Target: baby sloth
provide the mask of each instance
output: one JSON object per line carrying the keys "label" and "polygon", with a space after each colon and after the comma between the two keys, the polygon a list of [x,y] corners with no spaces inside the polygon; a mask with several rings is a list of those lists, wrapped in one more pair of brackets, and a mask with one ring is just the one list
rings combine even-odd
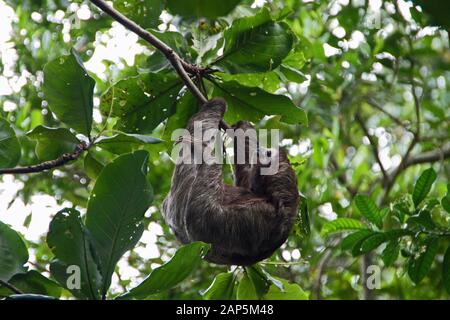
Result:
{"label": "baby sloth", "polygon": [[[180,153],[181,158],[190,158],[192,164],[187,164],[183,161],[177,163],[173,176],[171,189],[163,204],[163,216],[179,240],[183,243],[202,241],[211,244],[211,248],[206,257],[208,261],[219,264],[232,265],[251,265],[268,257],[285,242],[298,214],[299,196],[295,174],[284,151],[279,150],[276,156],[279,163],[278,170],[274,175],[261,175],[261,169],[265,166],[258,160],[255,165],[250,163],[249,139],[245,140],[245,146],[237,146],[235,137],[234,168],[235,186],[227,185],[223,183],[222,164],[208,164],[204,161],[198,162],[193,155],[195,148],[204,148],[214,137],[201,141],[196,141],[194,135],[194,121],[201,121],[203,133],[209,129],[217,129],[226,109],[226,104],[224,100],[216,98],[202,106],[200,111],[191,118],[187,127],[191,137],[180,142],[193,152],[189,155]],[[245,147],[245,164],[237,164],[236,156],[238,147]],[[251,124],[245,121],[240,121],[232,127],[236,130],[241,129],[245,131],[253,128]],[[264,150],[258,147],[258,153]]]}

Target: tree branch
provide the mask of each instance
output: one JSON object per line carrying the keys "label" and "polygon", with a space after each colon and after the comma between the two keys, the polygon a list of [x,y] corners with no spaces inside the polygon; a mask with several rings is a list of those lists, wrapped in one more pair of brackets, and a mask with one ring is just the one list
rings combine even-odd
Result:
{"label": "tree branch", "polygon": [[153,46],[165,55],[176,71],[180,76],[188,88],[197,98],[202,103],[206,103],[207,99],[194,84],[186,72],[187,71],[194,74],[199,73],[202,69],[196,67],[185,62],[167,45],[156,37],[110,6],[104,0],[91,0],[91,2],[116,21],[123,25],[124,27],[138,35],[141,38]]}
{"label": "tree branch", "polygon": [[425,152],[415,156],[408,159],[405,164],[405,168],[411,166],[418,164],[429,163],[439,161],[450,158],[450,147],[448,144],[447,146],[441,149],[434,150]]}
{"label": "tree branch", "polygon": [[[203,104],[207,102],[208,100],[198,87],[194,83],[187,72],[195,75],[208,73],[207,69],[197,67],[186,62],[166,44],[131,20],[110,6],[103,0],[89,0],[95,5],[112,18],[153,46],[162,53],[163,53],[175,70],[179,75],[187,87],[198,100]],[[220,126],[224,129],[228,129],[231,127],[222,120],[221,119]]]}
{"label": "tree branch", "polygon": [[0,279],[0,285],[10,290],[16,294],[24,294],[24,292],[23,292],[19,289],[13,285],[7,282]]}
{"label": "tree branch", "polygon": [[35,173],[44,171],[65,165],[65,164],[78,158],[84,151],[88,149],[90,145],[83,143],[78,144],[73,152],[64,154],[58,158],[53,160],[47,161],[34,165],[24,167],[6,168],[0,169],[0,175],[5,174],[18,174]]}
{"label": "tree branch", "polygon": [[421,107],[420,102],[420,98],[417,96],[416,89],[412,71],[413,73],[414,64],[411,60],[411,92],[413,96],[415,112],[416,114],[416,129],[413,133],[413,138],[408,148],[399,165],[391,176],[389,177],[382,200],[382,205],[387,201],[390,191],[399,175],[408,167],[408,163],[410,160],[410,155],[412,151],[416,145],[420,140],[421,130],[420,125],[421,121],[420,110]]}

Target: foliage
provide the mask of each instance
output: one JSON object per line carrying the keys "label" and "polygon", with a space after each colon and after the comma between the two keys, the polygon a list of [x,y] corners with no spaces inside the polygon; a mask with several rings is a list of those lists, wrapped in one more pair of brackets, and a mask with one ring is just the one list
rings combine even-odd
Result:
{"label": "foliage", "polygon": [[[365,229],[351,233],[343,240],[341,245],[343,250],[348,250],[355,256],[372,252],[378,252],[386,267],[395,265],[401,252],[403,268],[407,271],[410,278],[415,284],[419,284],[429,272],[438,252],[443,247],[439,244],[448,245],[448,239],[450,235],[450,228],[438,222],[447,219],[448,214],[440,204],[440,200],[433,198],[426,199],[437,176],[433,169],[429,168],[422,173],[415,183],[412,194],[408,194],[403,198],[390,204],[385,210],[380,210],[370,197],[361,195],[355,197],[355,203],[362,216],[366,219],[369,224],[355,220],[351,222],[360,226],[365,225]],[[338,230],[351,229],[346,225],[337,223],[342,218],[327,223],[323,227],[324,233],[329,234],[328,230]],[[444,246],[442,253],[445,257],[442,269],[442,277],[445,284],[448,279],[449,269],[447,251]],[[385,249],[378,250],[383,244]]]}
{"label": "foliage", "polygon": [[[272,257],[254,266],[226,268],[202,261],[209,245],[198,242],[180,247],[160,214],[161,203],[170,188],[172,131],[185,126],[190,116],[198,110],[198,103],[163,53],[126,31],[88,1],[0,1],[1,12],[11,12],[11,31],[4,42],[0,38],[1,59],[0,72],[0,188],[13,184],[20,186],[13,198],[0,202],[0,227],[0,280],[16,287],[22,295],[0,283],[0,295],[14,299],[76,298],[83,299],[353,299],[358,298],[447,299],[450,292],[450,255],[449,112],[450,52],[446,21],[439,1],[414,1],[411,5],[389,0],[376,7],[368,1],[331,1],[273,0],[261,5],[246,0],[232,1],[131,0],[114,2],[115,8],[169,46],[184,62],[205,71],[190,76],[205,96],[223,96],[229,105],[224,119],[231,124],[242,119],[253,121],[259,129],[279,129],[281,141],[297,174],[302,201],[297,223],[288,240]],[[43,212],[31,212],[17,223],[4,214],[16,204],[32,205],[39,196],[50,196],[60,209],[45,209],[51,220],[48,231],[37,239],[30,236],[30,230]],[[75,160],[53,169],[30,174],[3,175],[9,168],[34,166],[71,155],[84,146]],[[367,263],[381,267],[383,278],[379,290],[363,290]],[[225,168],[225,181],[232,180],[229,168]],[[150,233],[156,226],[160,232]]]}

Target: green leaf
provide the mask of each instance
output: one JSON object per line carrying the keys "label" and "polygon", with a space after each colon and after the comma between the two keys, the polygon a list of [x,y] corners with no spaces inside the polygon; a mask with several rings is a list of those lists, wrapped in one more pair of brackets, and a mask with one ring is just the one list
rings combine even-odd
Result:
{"label": "green leaf", "polygon": [[24,242],[19,234],[7,225],[0,221],[0,280],[7,281],[16,274],[25,272],[27,269],[24,265],[28,260],[28,253],[27,248]]}
{"label": "green leaf", "polygon": [[161,140],[150,136],[137,134],[132,134],[118,133],[113,136],[109,137],[100,137],[95,144],[103,149],[111,152],[117,154],[121,154],[130,152],[137,149],[142,146],[148,144],[156,144],[161,142]]}
{"label": "green leaf", "polygon": [[232,81],[236,81],[242,85],[248,87],[252,87],[256,85],[263,90],[271,93],[275,93],[280,87],[281,82],[280,78],[278,74],[275,69],[275,71],[266,72],[262,73],[250,73],[230,74],[221,72],[217,72],[216,75],[224,81],[228,82]]}
{"label": "green leaf", "polygon": [[369,221],[373,223],[379,228],[381,229],[383,224],[383,218],[384,216],[382,211],[377,207],[375,203],[369,196],[363,195],[357,195],[355,198],[355,203],[361,214]]}
{"label": "green leaf", "polygon": [[153,192],[146,179],[148,155],[147,151],[137,151],[133,153],[122,155],[104,167],[97,179],[88,202],[86,217],[86,226],[92,237],[98,257],[98,262],[102,278],[102,294],[106,293],[110,285],[112,275],[116,264],[125,252],[133,248],[140,238],[144,230],[142,221],[145,212],[151,204],[153,197]]}
{"label": "green leaf", "polygon": [[201,242],[194,242],[178,249],[174,256],[165,264],[153,270],[147,278],[136,287],[119,297],[119,299],[127,299],[131,298],[140,299],[144,299],[153,294],[159,293],[169,289],[175,286],[187,278],[194,270],[198,269],[203,257],[209,249],[209,245]]}
{"label": "green leaf", "polygon": [[283,291],[285,290],[283,282],[278,278],[273,276],[265,270],[262,268],[260,268],[261,271],[264,275],[268,281],[270,283],[276,286],[279,290]]}
{"label": "green leaf", "polygon": [[211,19],[221,16],[224,16],[231,12],[242,0],[213,1],[207,0],[191,0],[187,1],[183,0],[167,0],[167,9],[174,14],[179,15],[186,18],[196,18],[205,17]]}
{"label": "green leaf", "polygon": [[35,152],[38,158],[42,161],[52,160],[57,158],[65,153],[69,153],[74,151],[76,147],[80,142],[68,129],[62,128],[51,128],[43,126],[38,126],[26,135],[30,138],[37,141]]}
{"label": "green leaf", "polygon": [[375,249],[383,243],[387,241],[389,241],[388,240],[384,233],[375,232],[360,240],[353,246],[352,251],[352,255],[355,256],[361,255],[369,252]]}
{"label": "green leaf", "polygon": [[386,267],[389,267],[393,265],[397,259],[400,251],[400,247],[398,241],[390,241],[382,252],[381,257]]}
{"label": "green leaf", "polygon": [[433,25],[439,25],[446,29],[450,29],[450,23],[448,19],[448,15],[445,13],[448,13],[450,9],[450,3],[445,1],[431,0],[414,0],[413,2],[420,5],[423,11],[431,16],[431,21]]}
{"label": "green leaf", "polygon": [[407,221],[408,226],[412,226],[417,225],[423,229],[432,230],[437,228],[435,227],[437,227],[430,214],[430,212],[426,211],[421,211],[418,215],[410,217]]}
{"label": "green leaf", "polygon": [[330,234],[334,233],[348,230],[367,229],[367,227],[363,223],[358,220],[349,218],[339,218],[332,221],[327,222],[322,228],[321,235],[324,237],[329,235]]}
{"label": "green leaf", "polygon": [[252,281],[246,272],[245,272],[239,282],[236,295],[237,300],[258,300],[258,295],[257,295],[255,287]]}
{"label": "green leaf", "polygon": [[187,90],[182,97],[178,101],[176,107],[176,112],[169,118],[167,122],[164,130],[163,139],[168,142],[171,146],[174,140],[172,140],[172,133],[176,130],[182,128],[186,128],[188,122],[192,115],[194,115],[198,110],[198,105],[196,100],[194,96]]}
{"label": "green leaf", "polygon": [[446,195],[442,198],[441,203],[442,206],[447,213],[450,213],[450,184],[448,184],[447,187],[447,191]]}
{"label": "green leaf", "polygon": [[[38,294],[50,296],[60,298],[62,288],[56,283],[50,280],[42,275],[38,272],[34,270],[31,270],[26,273],[22,274],[17,274],[11,278],[8,282],[9,283],[20,290],[24,293],[29,294]],[[8,296],[14,293],[9,289],[0,286],[0,296]]]}
{"label": "green leaf", "polygon": [[442,275],[444,286],[448,294],[449,293],[450,295],[450,247],[448,247],[445,253],[443,262],[442,271]]}
{"label": "green leaf", "polygon": [[235,277],[233,273],[219,273],[215,278],[210,287],[206,289],[203,293],[203,298],[207,300],[231,300],[233,295],[235,284]]}
{"label": "green leaf", "polygon": [[283,61],[282,66],[287,67],[294,70],[298,71],[303,68],[306,62],[306,60],[304,52],[305,48],[300,44],[303,42],[303,38],[293,49],[289,54]]}
{"label": "green leaf", "polygon": [[230,73],[243,73],[264,72],[276,69],[293,48],[294,40],[294,35],[287,24],[278,22],[271,21],[268,11],[265,7],[260,13],[254,16],[246,17],[235,20],[230,28],[224,32],[225,44],[223,55],[213,64],[223,71]]}
{"label": "green leaf", "polygon": [[423,172],[415,184],[412,196],[415,207],[417,208],[419,204],[423,201],[430,191],[432,186],[432,185],[436,179],[437,175],[433,168],[429,168]]}
{"label": "green leaf", "polygon": [[44,68],[44,81],[43,88],[45,99],[48,101],[50,110],[56,115],[59,120],[63,122],[71,128],[87,136],[90,135],[92,124],[93,100],[93,93],[95,82],[88,74],[81,60],[76,51],[72,49],[70,55],[60,57],[46,64]]}
{"label": "green leaf", "polygon": [[89,178],[95,180],[98,176],[104,167],[104,164],[99,160],[95,157],[92,151],[89,151],[86,155],[84,159],[84,168],[86,173]]}
{"label": "green leaf", "polygon": [[424,241],[419,253],[409,259],[408,266],[408,274],[411,279],[415,284],[419,284],[424,277],[426,276],[430,269],[436,255],[438,248],[438,242],[436,238],[430,237]]}
{"label": "green leaf", "polygon": [[150,28],[157,27],[160,23],[159,17],[164,7],[164,1],[160,0],[115,0],[114,3],[114,7],[123,14],[135,22],[140,26],[144,28]]}
{"label": "green leaf", "polygon": [[279,279],[282,282],[285,289],[283,292],[277,286],[273,285],[270,286],[268,293],[264,296],[264,300],[309,300],[309,294],[302,289],[298,284],[290,284],[287,280]]}
{"label": "green leaf", "polygon": [[[57,213],[50,223],[49,231],[47,237],[47,243],[55,256],[56,260],[51,263],[50,270],[53,276],[59,283],[70,291],[75,296],[79,298],[96,299],[100,299],[99,290],[101,277],[94,259],[94,254],[89,234],[83,225],[80,214],[76,209],[66,208]],[[80,276],[80,287],[78,290],[75,286],[71,286],[73,279]],[[68,269],[74,266],[77,270]]]}
{"label": "green leaf", "polygon": [[271,94],[257,87],[249,87],[243,86],[235,81],[225,82],[219,83],[215,82],[215,86],[213,95],[224,97],[228,105],[228,109],[225,115],[225,120],[230,123],[234,123],[240,120],[244,119],[255,122],[260,120],[266,115],[281,115],[281,121],[291,124],[301,124],[306,126],[308,122],[306,112],[302,109],[298,107],[287,97],[283,95],[279,95]]}
{"label": "green leaf", "polygon": [[181,81],[177,75],[172,72],[162,72],[158,73],[147,73],[120,81],[114,85],[102,96],[101,101],[100,108],[102,112],[119,118],[116,127],[118,130],[135,133],[149,133],[168,117],[175,113],[175,108],[177,101],[177,97],[182,85]]}
{"label": "green leaf", "polygon": [[8,168],[16,166],[20,159],[21,155],[21,148],[19,142],[13,129],[9,123],[4,119],[0,117],[0,168]]}
{"label": "green leaf", "polygon": [[341,243],[341,249],[345,251],[346,250],[350,250],[354,247],[356,243],[370,235],[374,233],[373,231],[367,229],[363,229],[352,233],[345,237]]}
{"label": "green leaf", "polygon": [[284,82],[292,81],[291,82],[301,83],[307,80],[306,76],[300,71],[289,66],[282,64],[279,67],[279,71],[277,72],[280,76],[281,80],[282,78]]}
{"label": "green leaf", "polygon": [[268,291],[270,286],[270,283],[266,275],[258,265],[254,265],[250,267],[246,267],[247,274],[248,276],[251,280],[254,286],[256,294],[259,299],[263,297]]}

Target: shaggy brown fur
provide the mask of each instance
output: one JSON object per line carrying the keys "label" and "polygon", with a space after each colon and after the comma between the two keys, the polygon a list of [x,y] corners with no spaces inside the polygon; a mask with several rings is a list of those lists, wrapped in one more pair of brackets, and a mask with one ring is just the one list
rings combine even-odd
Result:
{"label": "shaggy brown fur", "polygon": [[[194,241],[203,241],[212,245],[206,259],[211,262],[229,265],[250,265],[269,257],[285,242],[292,227],[298,211],[299,199],[296,176],[284,152],[279,150],[279,171],[274,175],[259,175],[261,165],[244,164],[235,166],[235,186],[226,185],[223,181],[221,164],[177,164],[173,175],[171,191],[163,202],[163,216],[182,244]],[[199,112],[190,119],[187,128],[193,137],[194,121],[202,121],[204,130],[219,127],[219,123],[225,113],[226,105],[224,100],[216,98],[204,105]],[[248,122],[240,121],[233,128],[246,130],[253,127]],[[190,139],[189,143],[192,150],[203,145]],[[248,153],[248,143],[245,151]]]}

